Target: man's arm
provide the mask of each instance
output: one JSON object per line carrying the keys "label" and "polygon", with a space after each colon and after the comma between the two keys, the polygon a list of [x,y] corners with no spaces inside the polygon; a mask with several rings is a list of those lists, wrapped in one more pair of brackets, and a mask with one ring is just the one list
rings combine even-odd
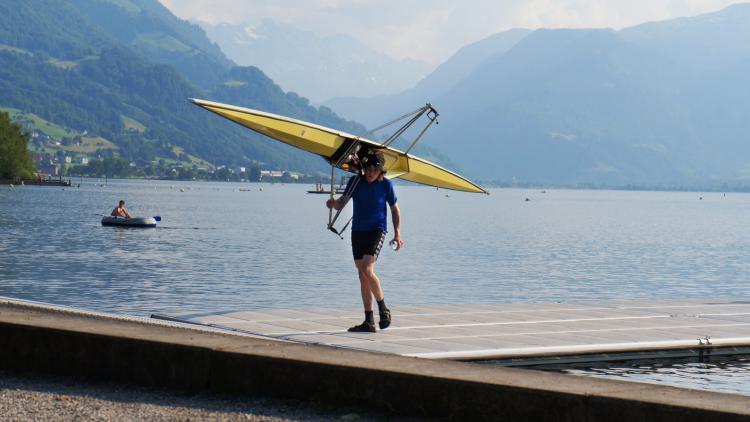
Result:
{"label": "man's arm", "polygon": [[392,219],[394,230],[394,239],[397,243],[395,250],[399,250],[403,245],[403,240],[401,239],[400,230],[401,229],[400,222],[401,221],[400,214],[400,209],[397,203],[390,206]]}

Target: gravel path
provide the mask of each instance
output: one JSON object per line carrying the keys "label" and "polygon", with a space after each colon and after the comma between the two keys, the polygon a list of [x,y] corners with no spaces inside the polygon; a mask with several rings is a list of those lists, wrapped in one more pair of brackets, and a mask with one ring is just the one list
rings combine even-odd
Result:
{"label": "gravel path", "polygon": [[4,421],[104,420],[123,421],[192,421],[199,420],[222,421],[360,421],[395,420],[387,415],[379,415],[366,410],[308,402],[261,397],[218,396],[207,393],[188,395],[163,390],[124,386],[117,384],[83,383],[68,378],[21,378],[0,373],[0,418]]}

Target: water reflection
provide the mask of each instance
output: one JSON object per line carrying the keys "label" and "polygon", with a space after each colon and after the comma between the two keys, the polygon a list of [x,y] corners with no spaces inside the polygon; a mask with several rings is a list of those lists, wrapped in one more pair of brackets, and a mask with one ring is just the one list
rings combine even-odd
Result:
{"label": "water reflection", "polygon": [[700,362],[693,359],[669,360],[643,360],[613,363],[594,367],[576,368],[559,368],[563,372],[576,375],[642,382],[686,388],[746,395],[750,396],[750,355],[720,356]]}

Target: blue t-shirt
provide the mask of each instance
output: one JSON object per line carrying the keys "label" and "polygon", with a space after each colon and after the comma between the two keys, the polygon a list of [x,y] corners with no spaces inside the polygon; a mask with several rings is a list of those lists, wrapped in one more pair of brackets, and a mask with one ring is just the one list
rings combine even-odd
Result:
{"label": "blue t-shirt", "polygon": [[[351,195],[354,204],[353,215],[352,231],[363,231],[380,229],[387,232],[387,211],[386,204],[393,206],[397,200],[392,182],[388,179],[384,177],[382,181],[377,180],[369,184],[363,175]],[[348,192],[353,182],[359,176],[354,176],[348,180],[345,192]]]}

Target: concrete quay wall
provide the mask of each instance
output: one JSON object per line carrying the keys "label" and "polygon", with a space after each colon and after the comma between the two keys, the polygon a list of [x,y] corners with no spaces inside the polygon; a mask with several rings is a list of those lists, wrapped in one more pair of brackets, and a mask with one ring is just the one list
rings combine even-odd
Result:
{"label": "concrete quay wall", "polygon": [[402,415],[445,417],[462,420],[598,421],[663,421],[680,420],[731,421],[750,420],[750,398],[740,396],[628,382],[586,378],[569,375],[458,362],[437,361],[282,342],[193,329],[163,322],[152,322],[7,301],[0,304],[0,369],[17,375],[32,374],[60,375],[176,389],[182,391],[211,391],[236,394],[265,395],[361,405]]}

